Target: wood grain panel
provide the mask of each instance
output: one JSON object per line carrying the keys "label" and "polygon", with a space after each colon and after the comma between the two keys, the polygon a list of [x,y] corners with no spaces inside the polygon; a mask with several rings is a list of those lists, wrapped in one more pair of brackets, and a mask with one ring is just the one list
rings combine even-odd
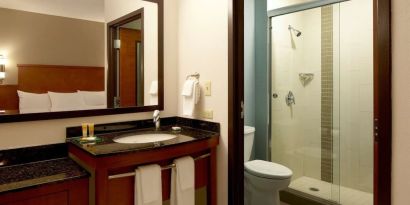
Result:
{"label": "wood grain panel", "polygon": [[121,49],[120,50],[120,71],[119,75],[120,79],[120,89],[121,107],[128,107],[137,105],[137,91],[136,87],[137,83],[137,63],[138,65],[136,54],[137,56],[137,52],[136,42],[141,42],[141,31],[139,30],[124,28],[120,28]]}
{"label": "wood grain panel", "polygon": [[18,86],[16,85],[0,85],[0,110],[18,110],[19,108],[19,102],[17,92]]}
{"label": "wood grain panel", "polygon": [[89,178],[83,178],[64,182],[42,185],[32,188],[26,189],[21,191],[11,192],[0,194],[0,204],[3,205],[54,205],[58,204],[65,205],[65,204],[72,205],[87,205],[89,197],[88,191],[89,185]]}
{"label": "wood grain panel", "polygon": [[64,205],[68,205],[68,194],[65,190],[64,192],[59,192],[46,195],[33,198],[25,200],[14,202],[6,204],[7,205],[57,205],[55,204]]}
{"label": "wood grain panel", "polygon": [[76,92],[77,90],[96,91],[103,91],[105,87],[104,78],[104,67],[69,66],[57,65],[20,65],[18,67],[18,89],[23,91],[37,93],[45,93],[49,91],[58,92]]}

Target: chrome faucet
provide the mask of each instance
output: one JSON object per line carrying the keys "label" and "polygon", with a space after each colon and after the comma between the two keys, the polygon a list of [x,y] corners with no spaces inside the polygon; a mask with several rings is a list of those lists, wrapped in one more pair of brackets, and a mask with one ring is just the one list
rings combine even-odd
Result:
{"label": "chrome faucet", "polygon": [[153,114],[153,121],[155,125],[156,130],[159,130],[160,128],[160,112],[159,110],[155,110]]}

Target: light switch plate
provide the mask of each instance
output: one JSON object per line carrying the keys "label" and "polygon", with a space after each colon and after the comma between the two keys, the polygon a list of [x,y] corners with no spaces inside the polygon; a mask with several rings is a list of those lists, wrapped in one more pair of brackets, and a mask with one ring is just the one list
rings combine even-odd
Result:
{"label": "light switch plate", "polygon": [[204,110],[202,113],[202,117],[206,119],[213,119],[213,110]]}
{"label": "light switch plate", "polygon": [[205,96],[211,96],[211,81],[206,81],[205,84]]}

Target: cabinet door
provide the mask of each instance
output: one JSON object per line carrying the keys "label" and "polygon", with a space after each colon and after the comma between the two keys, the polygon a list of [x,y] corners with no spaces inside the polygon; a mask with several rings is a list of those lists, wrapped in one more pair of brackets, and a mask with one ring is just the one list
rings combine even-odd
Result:
{"label": "cabinet door", "polygon": [[126,178],[121,178],[109,180],[108,185],[108,205],[133,205],[134,203],[134,177],[124,177]]}
{"label": "cabinet door", "polygon": [[89,179],[87,178],[81,178],[83,179],[71,180],[66,182],[49,184],[23,190],[9,193],[0,194],[0,205],[88,205],[89,197],[89,193],[88,191],[89,187],[88,183]]}
{"label": "cabinet door", "polygon": [[24,200],[8,203],[5,205],[68,205],[68,193],[65,191],[63,192],[52,193],[47,195],[39,196]]}

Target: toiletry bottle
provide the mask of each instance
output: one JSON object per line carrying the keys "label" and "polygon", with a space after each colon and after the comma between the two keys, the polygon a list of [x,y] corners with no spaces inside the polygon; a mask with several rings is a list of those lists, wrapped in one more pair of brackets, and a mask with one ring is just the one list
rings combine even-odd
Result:
{"label": "toiletry bottle", "polygon": [[94,137],[94,123],[89,123],[88,125],[89,137]]}
{"label": "toiletry bottle", "polygon": [[88,137],[88,124],[86,123],[82,123],[82,138],[84,139]]}

